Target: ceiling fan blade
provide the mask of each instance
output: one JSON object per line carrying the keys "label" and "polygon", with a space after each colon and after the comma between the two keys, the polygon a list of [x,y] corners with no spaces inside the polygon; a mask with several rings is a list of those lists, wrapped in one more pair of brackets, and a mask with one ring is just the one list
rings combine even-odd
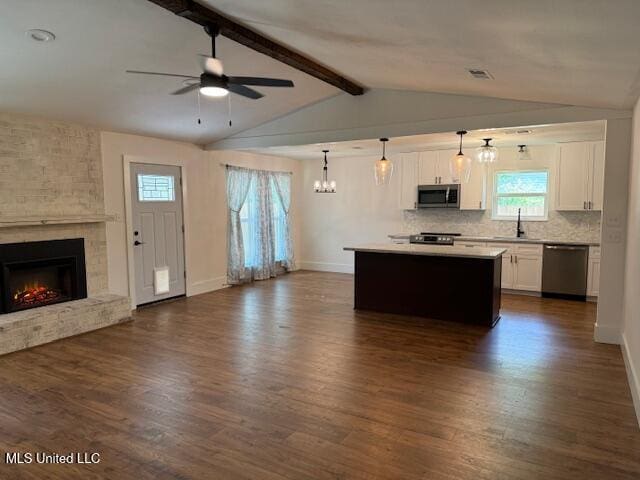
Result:
{"label": "ceiling fan blade", "polygon": [[193,79],[200,78],[194,76],[175,74],[168,73],[152,72],[143,71],[131,70],[126,70],[126,73],[141,74],[147,75],[166,76],[184,78]]}
{"label": "ceiling fan blade", "polygon": [[257,91],[247,87],[243,85],[233,84],[228,84],[227,87],[228,90],[239,95],[252,99],[258,99],[263,97],[264,95]]}
{"label": "ceiling fan blade", "polygon": [[199,88],[200,88],[200,83],[195,83],[197,84],[188,85],[181,88],[171,93],[173,95],[179,95],[183,94],[188,93]]}
{"label": "ceiling fan blade", "polygon": [[219,59],[205,55],[199,53],[199,62],[201,67],[204,72],[212,75],[221,76],[223,75],[223,64]]}
{"label": "ceiling fan blade", "polygon": [[293,81],[285,79],[279,79],[260,77],[232,76],[228,78],[228,83],[233,84],[239,84],[256,86],[277,87],[293,87],[294,85]]}

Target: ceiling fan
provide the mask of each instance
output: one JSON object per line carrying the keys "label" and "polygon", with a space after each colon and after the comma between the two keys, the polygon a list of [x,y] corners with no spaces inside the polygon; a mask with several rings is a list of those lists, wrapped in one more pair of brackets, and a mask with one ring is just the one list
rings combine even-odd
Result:
{"label": "ceiling fan", "polygon": [[290,80],[261,77],[229,76],[224,75],[222,62],[216,58],[215,39],[219,32],[218,27],[209,25],[204,27],[207,34],[211,37],[212,45],[212,56],[198,55],[203,72],[199,77],[195,76],[177,74],[131,70],[126,70],[127,73],[150,75],[175,77],[184,79],[185,86],[173,92],[172,95],[181,95],[198,89],[201,94],[212,97],[224,97],[230,92],[252,99],[259,99],[265,95],[247,86],[280,87],[293,87],[294,83]]}

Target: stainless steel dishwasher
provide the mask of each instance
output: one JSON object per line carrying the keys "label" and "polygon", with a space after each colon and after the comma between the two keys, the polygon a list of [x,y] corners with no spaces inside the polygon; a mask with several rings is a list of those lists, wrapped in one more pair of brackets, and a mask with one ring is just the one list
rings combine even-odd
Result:
{"label": "stainless steel dishwasher", "polygon": [[588,257],[588,246],[578,245],[552,244],[545,244],[543,250],[542,289],[542,295],[546,297],[553,297],[586,300]]}

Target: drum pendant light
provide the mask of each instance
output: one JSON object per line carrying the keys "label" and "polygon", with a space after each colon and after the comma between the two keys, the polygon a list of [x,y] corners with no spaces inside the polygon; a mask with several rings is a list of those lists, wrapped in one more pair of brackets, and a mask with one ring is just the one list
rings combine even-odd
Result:
{"label": "drum pendant light", "polygon": [[460,136],[459,152],[451,158],[449,164],[450,172],[453,183],[466,183],[469,181],[471,172],[471,159],[462,152],[462,147],[463,137],[468,131],[462,130],[455,133]]}
{"label": "drum pendant light", "polygon": [[386,151],[385,145],[389,138],[379,138],[383,145],[382,158],[376,162],[374,168],[375,181],[376,185],[382,185],[389,184],[393,171],[393,163],[385,157]]}

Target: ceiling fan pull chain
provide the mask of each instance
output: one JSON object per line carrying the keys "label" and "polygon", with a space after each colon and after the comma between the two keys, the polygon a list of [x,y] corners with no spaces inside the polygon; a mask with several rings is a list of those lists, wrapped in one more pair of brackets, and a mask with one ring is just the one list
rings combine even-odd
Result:
{"label": "ceiling fan pull chain", "polygon": [[231,111],[231,95],[229,95],[227,96],[228,102],[228,120],[229,128],[233,127],[232,126]]}
{"label": "ceiling fan pull chain", "polygon": [[200,97],[200,93],[198,90],[197,95],[197,99],[198,117],[197,122],[199,126],[201,123],[201,110]]}

